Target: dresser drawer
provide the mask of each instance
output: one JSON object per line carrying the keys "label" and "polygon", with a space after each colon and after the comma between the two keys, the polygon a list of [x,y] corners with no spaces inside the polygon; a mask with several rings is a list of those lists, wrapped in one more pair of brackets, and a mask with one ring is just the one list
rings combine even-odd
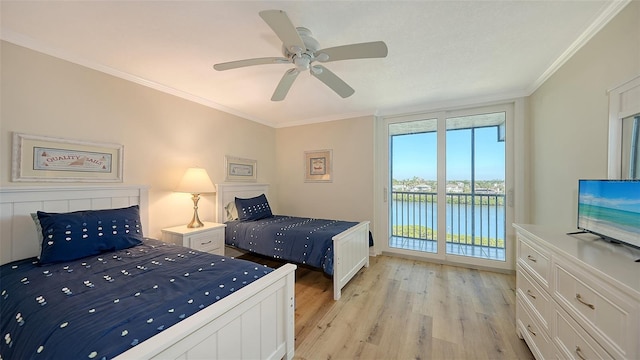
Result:
{"label": "dresser drawer", "polygon": [[531,314],[531,308],[524,302],[518,298],[516,301],[517,312],[516,325],[521,337],[525,340],[531,351],[537,360],[546,359],[550,359],[554,353],[554,347],[547,333],[534,318]]}
{"label": "dresser drawer", "polygon": [[559,304],[578,321],[610,352],[617,357],[629,358],[635,356],[635,347],[638,339],[630,336],[638,331],[636,308],[633,301],[615,289],[609,287],[579,270],[574,268],[568,264],[556,264],[553,267],[555,286],[555,296]]}
{"label": "dresser drawer", "polygon": [[220,249],[224,247],[224,236],[223,231],[213,231],[205,233],[197,234],[189,236],[189,247],[193,249],[198,250],[203,252],[218,253]]}
{"label": "dresser drawer", "polygon": [[539,286],[519,264],[517,266],[516,282],[517,290],[516,294],[524,303],[528,304],[531,309],[531,314],[548,332],[549,326],[547,319],[550,319],[550,317],[553,305],[550,298],[549,294],[542,290]]}
{"label": "dresser drawer", "polygon": [[164,242],[170,242],[200,251],[223,255],[225,250],[224,237],[226,224],[221,224],[208,222],[204,222],[203,227],[193,228],[189,228],[185,225],[162,229]]}
{"label": "dresser drawer", "polygon": [[552,336],[560,354],[559,358],[566,359],[575,359],[579,360],[590,359],[615,359],[608,353],[579,325],[565,312],[561,308],[556,307],[553,315],[552,326]]}
{"label": "dresser drawer", "polygon": [[529,272],[533,279],[539,283],[545,291],[549,291],[549,283],[550,267],[551,263],[550,258],[550,254],[545,250],[533,244],[533,241],[524,236],[519,233],[518,238],[518,263]]}

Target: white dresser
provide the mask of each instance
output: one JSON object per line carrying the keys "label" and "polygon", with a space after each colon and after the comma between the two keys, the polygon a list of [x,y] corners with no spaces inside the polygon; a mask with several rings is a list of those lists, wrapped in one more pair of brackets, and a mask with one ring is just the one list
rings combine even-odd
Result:
{"label": "white dresser", "polygon": [[590,234],[568,235],[560,231],[539,226],[514,224],[517,232],[517,259],[516,328],[519,336],[525,339],[536,359],[640,359],[640,262],[633,262],[640,257],[640,250],[624,246],[607,243]]}

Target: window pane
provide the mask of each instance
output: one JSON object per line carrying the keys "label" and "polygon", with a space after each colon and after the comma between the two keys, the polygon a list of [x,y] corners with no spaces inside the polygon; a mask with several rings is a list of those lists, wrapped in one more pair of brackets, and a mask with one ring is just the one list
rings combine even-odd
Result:
{"label": "window pane", "polygon": [[446,253],[500,260],[505,261],[504,241],[506,229],[504,199],[505,160],[505,112],[450,118],[446,119],[446,197],[447,201],[446,210],[447,238]]}
{"label": "window pane", "polygon": [[437,217],[436,193],[437,189],[436,177],[437,171],[437,119],[429,119],[404,123],[390,124],[389,128],[390,140],[391,178],[392,190],[390,214],[391,233],[389,247],[437,253],[436,235]]}

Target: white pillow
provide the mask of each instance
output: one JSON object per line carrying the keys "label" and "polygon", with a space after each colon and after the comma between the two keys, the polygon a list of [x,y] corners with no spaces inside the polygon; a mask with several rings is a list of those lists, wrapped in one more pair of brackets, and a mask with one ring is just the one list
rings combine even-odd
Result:
{"label": "white pillow", "polygon": [[38,260],[40,258],[40,254],[42,250],[42,243],[43,237],[42,232],[42,228],[41,224],[37,215],[37,213],[30,213],[35,225],[39,247],[39,251],[37,256]]}
{"label": "white pillow", "polygon": [[238,214],[235,202],[230,202],[225,206],[226,214],[226,221],[233,221],[238,220]]}

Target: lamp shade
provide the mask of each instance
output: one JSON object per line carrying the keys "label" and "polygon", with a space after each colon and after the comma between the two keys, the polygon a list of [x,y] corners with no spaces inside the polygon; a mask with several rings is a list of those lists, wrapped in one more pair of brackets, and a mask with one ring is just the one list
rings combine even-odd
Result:
{"label": "lamp shade", "polygon": [[214,186],[205,169],[201,168],[189,168],[185,173],[182,179],[177,187],[175,191],[180,192],[184,192],[193,194],[212,193],[216,192],[215,186]]}

